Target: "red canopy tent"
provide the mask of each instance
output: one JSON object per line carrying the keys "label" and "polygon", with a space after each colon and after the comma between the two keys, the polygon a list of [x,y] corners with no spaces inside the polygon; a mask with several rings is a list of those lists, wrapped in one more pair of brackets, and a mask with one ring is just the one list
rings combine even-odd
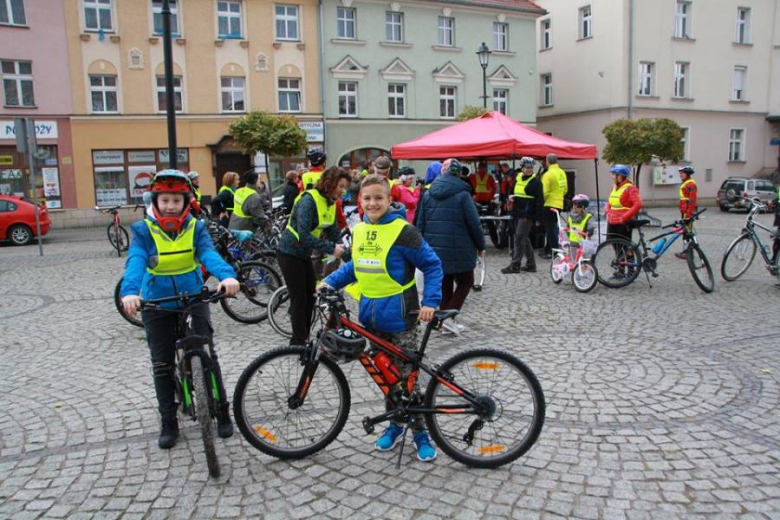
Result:
{"label": "red canopy tent", "polygon": [[553,137],[515,121],[495,111],[476,118],[442,129],[427,135],[392,147],[391,152],[392,159],[443,159],[454,157],[462,159],[473,158],[510,158],[523,156],[542,157],[550,153],[556,154],[559,159],[597,159],[597,146],[566,141]]}

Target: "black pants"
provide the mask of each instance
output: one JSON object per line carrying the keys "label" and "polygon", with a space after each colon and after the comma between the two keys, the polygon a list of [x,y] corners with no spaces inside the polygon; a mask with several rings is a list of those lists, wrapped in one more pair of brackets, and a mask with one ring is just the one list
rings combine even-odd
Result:
{"label": "black pants", "polygon": [[472,270],[467,272],[450,274],[444,274],[442,285],[442,298],[440,307],[442,310],[453,309],[461,309],[474,283],[474,274]]}
{"label": "black pants", "polygon": [[291,345],[305,345],[308,340],[311,327],[315,300],[315,294],[316,280],[312,263],[310,259],[302,259],[277,251],[277,259],[289,293],[291,321],[293,335],[290,342]]}
{"label": "black pants", "polygon": [[558,216],[548,207],[544,207],[543,219],[543,223],[545,227],[546,240],[544,250],[545,254],[551,254],[553,248],[559,248],[558,231]]}
{"label": "black pants", "polygon": [[526,256],[526,264],[528,268],[536,268],[536,263],[532,245],[529,237],[533,225],[533,221],[525,218],[515,218],[515,224],[514,247],[512,255],[511,267],[516,268],[520,268],[522,263],[523,256]]}
{"label": "black pants", "polygon": [[[158,403],[158,410],[163,418],[169,418],[175,416],[178,405],[175,401],[175,388],[174,373],[176,369],[175,362],[175,346],[177,339],[177,322],[181,314],[162,310],[143,310],[142,316],[151,357],[155,390]],[[191,312],[193,330],[198,334],[208,338],[209,349],[220,395],[220,403],[226,406],[227,400],[216,350],[213,343],[213,329],[210,322],[210,311],[207,303],[193,308]]]}

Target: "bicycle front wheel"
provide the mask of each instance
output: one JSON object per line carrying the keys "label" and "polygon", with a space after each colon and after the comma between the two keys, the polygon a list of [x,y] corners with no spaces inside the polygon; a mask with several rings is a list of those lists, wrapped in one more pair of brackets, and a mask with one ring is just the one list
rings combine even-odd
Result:
{"label": "bicycle front wheel", "polygon": [[721,274],[725,281],[735,281],[747,271],[755,258],[757,247],[755,242],[749,234],[744,233],[730,244],[724,256],[721,266]]}
{"label": "bicycle front wheel", "polygon": [[289,399],[296,390],[306,365],[303,360],[307,351],[306,347],[291,346],[275,349],[260,356],[244,370],[237,383],[233,399],[235,419],[239,429],[246,440],[256,448],[269,455],[283,459],[295,459],[302,458],[322,450],[334,440],[344,427],[350,408],[350,391],[345,377],[338,365],[321,356],[314,377],[309,383],[307,395],[302,405],[295,407],[291,406]]}
{"label": "bicycle front wheel", "polygon": [[117,250],[118,255],[121,256],[121,252],[126,251],[129,246],[129,235],[123,226],[115,226],[113,223],[108,225],[107,231],[107,235],[112,247]]}
{"label": "bicycle front wheel", "polygon": [[714,289],[714,278],[712,269],[706,256],[698,245],[691,243],[687,249],[687,264],[693,278],[700,289],[706,293],[711,293]]}
{"label": "bicycle front wheel", "polygon": [[445,361],[440,372],[453,376],[452,381],[471,393],[489,411],[484,415],[457,413],[453,410],[470,405],[463,397],[435,378],[431,379],[425,394],[425,407],[450,411],[427,414],[425,418],[431,437],[444,452],[457,461],[472,467],[493,468],[512,462],[527,452],[537,440],[542,429],[545,415],[545,401],[542,389],[534,373],[519,359],[505,352],[490,349],[468,350]]}
{"label": "bicycle front wheel", "polygon": [[234,298],[221,298],[220,303],[224,311],[233,319],[242,323],[251,324],[261,323],[267,316],[267,305],[270,297],[282,284],[280,275],[270,266],[260,261],[241,262],[238,277],[240,284],[240,291]]}
{"label": "bicycle front wheel", "polygon": [[121,287],[123,280],[123,276],[118,282],[115,288],[114,293],[114,300],[115,306],[122,317],[127,321],[135,326],[143,328],[144,326],[143,321],[138,313],[135,318],[130,317],[125,311],[122,303],[121,292]]}
{"label": "bicycle front wheel", "polygon": [[598,282],[598,276],[595,266],[589,261],[581,261],[572,272],[572,282],[575,288],[578,292],[585,293],[590,292],[595,287]]}
{"label": "bicycle front wheel", "polygon": [[203,441],[205,455],[210,477],[217,478],[220,474],[220,468],[216,453],[214,434],[214,426],[212,416],[210,410],[210,403],[208,393],[208,387],[202,361],[199,356],[193,356],[190,360],[191,376],[193,381],[195,414],[198,421]]}
{"label": "bicycle front wheel", "polygon": [[560,254],[556,254],[552,260],[550,267],[550,275],[553,283],[558,284],[562,283],[563,277],[563,273],[565,270],[565,265],[566,261],[564,256]]}
{"label": "bicycle front wheel", "polygon": [[636,244],[622,238],[612,238],[599,245],[595,254],[591,261],[596,269],[598,281],[609,288],[622,288],[633,282],[639,274],[642,264],[641,255]]}
{"label": "bicycle front wheel", "polygon": [[268,304],[268,321],[274,331],[286,338],[291,338],[293,333],[292,330],[292,320],[290,310],[289,292],[286,286],[282,286],[272,294]]}

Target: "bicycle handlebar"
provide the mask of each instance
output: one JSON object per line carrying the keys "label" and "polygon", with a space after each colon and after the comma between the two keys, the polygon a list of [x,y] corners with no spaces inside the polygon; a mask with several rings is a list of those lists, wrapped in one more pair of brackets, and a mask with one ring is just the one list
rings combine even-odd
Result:
{"label": "bicycle handlebar", "polygon": [[703,208],[693,214],[692,214],[690,218],[678,220],[668,225],[662,227],[661,229],[667,229],[679,226],[693,220],[697,220],[699,216],[707,210],[707,208]]}
{"label": "bicycle handlebar", "polygon": [[177,301],[182,301],[187,309],[188,308],[198,303],[212,303],[217,301],[226,297],[224,292],[210,289],[206,286],[203,286],[200,292],[184,293],[168,297],[141,301],[140,309],[147,307],[155,308],[160,306],[160,304]]}

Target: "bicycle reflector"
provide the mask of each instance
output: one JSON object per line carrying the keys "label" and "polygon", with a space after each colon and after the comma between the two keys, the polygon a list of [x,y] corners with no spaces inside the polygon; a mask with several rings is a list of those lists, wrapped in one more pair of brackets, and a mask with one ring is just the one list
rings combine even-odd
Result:
{"label": "bicycle reflector", "polygon": [[255,425],[254,428],[257,433],[269,441],[275,443],[277,442],[277,438],[270,432],[261,426],[259,425]]}
{"label": "bicycle reflector", "polygon": [[343,328],[341,329],[330,329],[323,332],[319,338],[322,349],[325,354],[334,361],[339,362],[347,362],[357,360],[364,350],[366,345],[366,339],[354,332],[348,329]]}

